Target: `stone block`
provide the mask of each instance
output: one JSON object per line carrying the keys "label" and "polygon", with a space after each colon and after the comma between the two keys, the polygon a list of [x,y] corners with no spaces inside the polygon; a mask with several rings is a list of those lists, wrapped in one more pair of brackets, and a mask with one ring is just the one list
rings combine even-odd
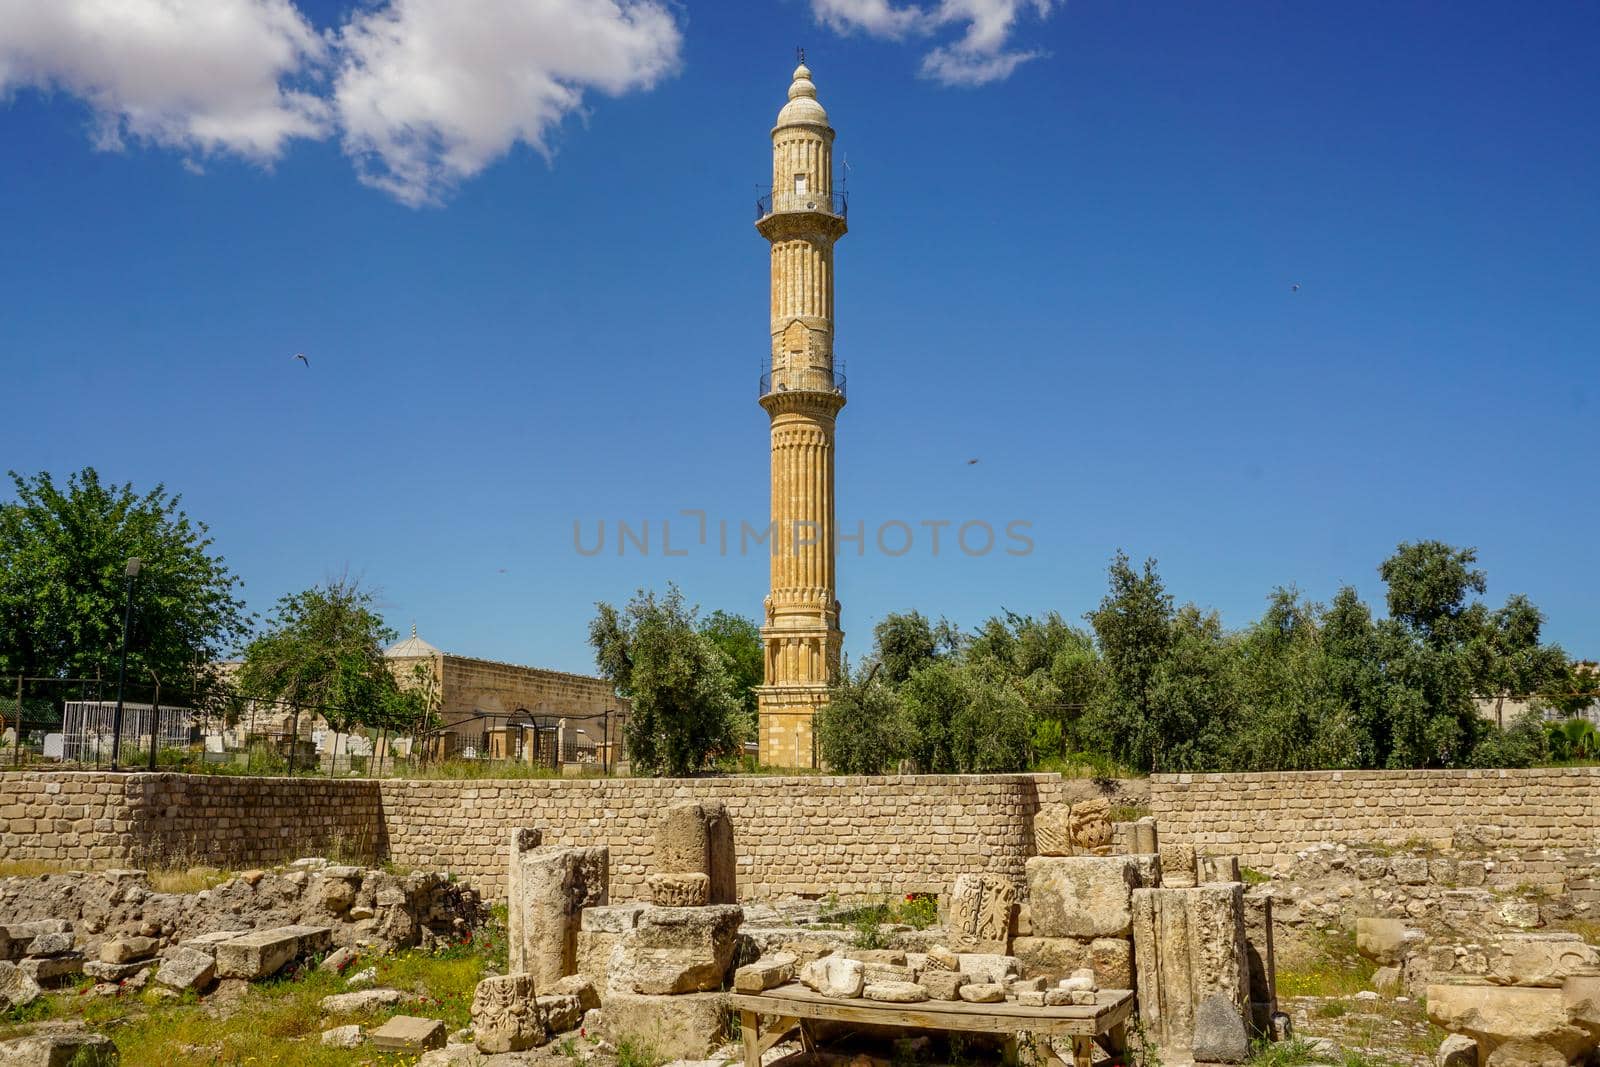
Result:
{"label": "stone block", "polygon": [[825,996],[839,998],[852,998],[860,996],[865,983],[865,965],[859,961],[837,956],[826,956],[804,965],[797,974],[800,983]]}
{"label": "stone block", "polygon": [[1068,823],[1070,842],[1074,850],[1081,853],[1102,853],[1112,845],[1112,831],[1110,817],[1110,800],[1102,796],[1076,802],[1071,807]]}
{"label": "stone block", "polygon": [[738,900],[734,834],[732,822],[723,803],[719,801],[699,801],[672,805],[664,811],[658,823],[655,841],[655,870],[663,872],[697,872],[706,874],[709,882],[709,904],[735,904]]}
{"label": "stone block", "polygon": [[237,978],[256,980],[273,975],[299,956],[311,928],[296,926],[285,926],[238,935],[216,945],[217,976],[221,978]]}
{"label": "stone block", "polygon": [[962,953],[957,955],[959,972],[969,975],[975,982],[1004,984],[1010,979],[1021,976],[1021,963],[1014,955]]}
{"label": "stone block", "polygon": [[951,945],[957,952],[1008,953],[1016,903],[1016,890],[1010,879],[998,875],[962,874],[956,878],[949,896],[947,926]]}
{"label": "stone block", "polygon": [[471,1012],[474,1043],[479,1050],[490,1054],[523,1051],[543,1043],[547,1034],[544,1017],[538,1006],[535,981],[531,974],[516,973],[483,979],[475,989]]}
{"label": "stone block", "polygon": [[599,1032],[615,1046],[627,1038],[654,1051],[657,1056],[666,1059],[703,1059],[725,1042],[726,997],[719,992],[678,995],[648,995],[611,991],[606,994],[600,1014]]}
{"label": "stone block", "polygon": [[1429,985],[1426,996],[1428,1017],[1449,1032],[1466,1034],[1476,1041],[1490,1066],[1509,1065],[1568,1064],[1594,1047],[1594,1038],[1572,1020],[1562,989],[1528,988],[1480,985]]}
{"label": "stone block", "polygon": [[1244,1020],[1249,1009],[1249,975],[1245,935],[1243,889],[1239,883],[1219,883],[1184,889],[1137,889],[1133,894],[1134,970],[1139,1009],[1146,1031],[1165,1059],[1178,1059],[1192,1052],[1198,1010],[1205,999],[1217,994]]}
{"label": "stone block", "polygon": [[578,997],[573,995],[552,993],[537,996],[538,1008],[550,1033],[555,1034],[563,1033],[577,1028],[581,1023],[584,1011]]}
{"label": "stone block", "polygon": [[62,978],[82,973],[85,961],[83,953],[73,952],[62,955],[26,958],[18,962],[17,966],[26,974],[41,985],[53,982]]}
{"label": "stone block", "polygon": [[947,947],[941,944],[936,944],[930,948],[926,954],[926,965],[925,970],[932,969],[951,971],[957,971],[961,968],[958,956]]}
{"label": "stone block", "polygon": [[201,991],[210,984],[216,976],[216,963],[214,957],[199,949],[181,945],[164,956],[155,976],[157,982],[176,990],[183,991],[192,990]]}
{"label": "stone block", "polygon": [[123,964],[150,959],[159,945],[153,937],[126,936],[109,939],[103,943],[99,952],[99,960],[108,964]]}
{"label": "stone block", "polygon": [[320,1035],[320,1042],[323,1046],[345,1050],[352,1050],[361,1046],[365,1039],[365,1035],[361,1026],[357,1024],[349,1024],[342,1026],[334,1027],[324,1031]]}
{"label": "stone block", "polygon": [[1145,816],[1135,822],[1133,854],[1157,854],[1159,850],[1159,842],[1157,820],[1152,816]]}
{"label": "stone block", "polygon": [[38,982],[15,964],[9,961],[0,960],[0,1011],[27,1006],[42,996],[42,990]]}
{"label": "stone block", "polygon": [[75,942],[73,934],[69,932],[52,932],[38,934],[25,945],[22,953],[26,956],[51,956],[62,955],[73,951]]}
{"label": "stone block", "polygon": [[647,877],[647,886],[653,905],[665,907],[700,907],[710,904],[710,877],[703,873],[657,873]]}
{"label": "stone block", "polygon": [[1551,933],[1547,934],[1513,934],[1500,938],[1489,955],[1488,979],[1495,984],[1540,987],[1560,987],[1567,978],[1600,976],[1600,949],[1586,943],[1576,934]]}
{"label": "stone block", "polygon": [[743,913],[738,906],[715,905],[701,908],[648,908],[641,914],[638,926],[620,938],[608,962],[608,987],[641,994],[674,994],[720,989],[733,960],[738,929]]}
{"label": "stone block", "polygon": [[1196,875],[1198,884],[1221,882],[1241,882],[1241,869],[1238,855],[1199,854],[1196,858]]}
{"label": "stone block", "polygon": [[737,993],[758,993],[787,983],[793,980],[795,966],[797,961],[795,956],[785,953],[759,959],[753,963],[738,968],[734,975],[734,988]]}
{"label": "stone block", "polygon": [[108,963],[101,960],[88,960],[83,963],[82,974],[102,982],[121,982],[133,977],[142,971],[155,967],[155,960],[142,960],[125,963]]}
{"label": "stone block", "polygon": [[928,992],[932,999],[947,1001],[957,1000],[959,996],[959,988],[972,982],[972,976],[955,971],[937,970],[928,970],[923,972],[920,983]]}
{"label": "stone block", "polygon": [[600,1007],[600,998],[595,984],[584,973],[565,977],[559,981],[551,991],[554,994],[577,997],[583,1012]]}
{"label": "stone block", "polygon": [[1072,854],[1070,827],[1071,808],[1067,805],[1050,804],[1042,806],[1033,819],[1035,854],[1043,856],[1067,856]]}
{"label": "stone block", "polygon": [[359,1014],[397,1005],[408,999],[408,995],[400,990],[389,988],[372,988],[325,996],[318,1004],[323,1013],[333,1015]]}
{"label": "stone block", "polygon": [[1400,964],[1411,950],[1422,942],[1425,936],[1422,931],[1409,926],[1403,921],[1398,919],[1374,917],[1357,917],[1356,922],[1356,945],[1359,953],[1380,964]]}
{"label": "stone block", "polygon": [[1479,1067],[1479,1054],[1477,1042],[1469,1036],[1462,1034],[1449,1034],[1442,1041],[1435,1058],[1435,1067]]}
{"label": "stone block", "polygon": [[1106,936],[1127,936],[1131,925],[1130,895],[1140,881],[1139,869],[1126,857],[1077,856],[1073,857],[1032,857],[1025,862],[1033,931],[1036,936],[1087,938]]}
{"label": "stone block", "polygon": [[994,983],[969,983],[959,987],[958,996],[961,1001],[972,1003],[999,1003],[1005,1000],[1005,986]]}
{"label": "stone block", "polygon": [[120,1062],[120,1053],[109,1037],[89,1031],[73,1029],[36,1034],[0,1043],[0,1067],[116,1067]]}
{"label": "stone block", "polygon": [[589,906],[582,911],[580,922],[580,931],[587,932],[622,934],[636,927],[643,912],[649,905],[641,903]]}
{"label": "stone block", "polygon": [[1189,844],[1168,844],[1161,849],[1161,887],[1166,888],[1191,888],[1198,884],[1196,865],[1196,855],[1194,846]]}
{"label": "stone block", "polygon": [[913,967],[878,963],[864,963],[864,976],[867,983],[900,982],[916,982],[919,973]]}
{"label": "stone block", "polygon": [[418,1052],[441,1048],[446,1044],[447,1029],[443,1020],[406,1016],[394,1016],[368,1033],[368,1041],[374,1048]]}
{"label": "stone block", "polygon": [[1029,977],[1040,976],[1054,982],[1080,968],[1089,965],[1091,939],[1026,937],[1019,937],[1012,942],[1013,954],[1020,964],[1022,973]]}
{"label": "stone block", "polygon": [[577,938],[584,910],[607,903],[609,891],[609,851],[604,845],[582,848],[540,847],[538,833],[524,829],[513,831],[510,837],[508,887],[508,918],[509,970],[514,973],[530,973],[541,987],[552,986],[559,978],[577,972]]}
{"label": "stone block", "polygon": [[862,995],[864,999],[889,1003],[917,1003],[930,999],[927,991],[921,986],[913,982],[893,981],[865,983]]}

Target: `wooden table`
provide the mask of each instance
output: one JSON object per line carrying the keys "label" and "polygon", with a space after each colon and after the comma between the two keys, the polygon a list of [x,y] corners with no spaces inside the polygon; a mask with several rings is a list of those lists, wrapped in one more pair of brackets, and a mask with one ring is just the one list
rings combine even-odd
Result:
{"label": "wooden table", "polygon": [[[1031,1036],[1038,1064],[1061,1062],[1049,1044],[1049,1037],[1072,1037],[1074,1067],[1091,1067],[1095,1038],[1103,1037],[1113,1054],[1125,1049],[1125,1024],[1133,1009],[1133,992],[1126,990],[1099,990],[1095,1005],[1041,1007],[1023,1006],[1011,1001],[987,1004],[933,1000],[909,1004],[826,997],[796,982],[757,994],[737,992],[730,997],[731,1006],[740,1012],[745,1067],[760,1067],[761,1055],[798,1027],[803,1049],[815,1052],[806,1021],[821,1020],[938,1030]],[[761,1016],[776,1017],[762,1030]]]}

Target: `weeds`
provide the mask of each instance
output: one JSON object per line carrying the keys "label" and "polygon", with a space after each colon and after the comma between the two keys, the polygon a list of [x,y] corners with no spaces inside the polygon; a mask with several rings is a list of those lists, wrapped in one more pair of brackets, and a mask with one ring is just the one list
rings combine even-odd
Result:
{"label": "weeds", "polygon": [[660,1067],[665,1061],[652,1047],[631,1037],[624,1037],[618,1042],[616,1053],[618,1067]]}

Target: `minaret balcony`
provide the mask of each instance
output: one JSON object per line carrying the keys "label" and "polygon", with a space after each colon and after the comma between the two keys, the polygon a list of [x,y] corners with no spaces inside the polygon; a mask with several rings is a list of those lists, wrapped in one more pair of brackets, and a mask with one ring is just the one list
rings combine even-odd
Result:
{"label": "minaret balcony", "polygon": [[847,220],[848,212],[847,194],[841,191],[822,193],[783,189],[769,191],[756,200],[756,218],[758,222],[774,214],[805,213],[818,213],[833,216],[841,220]]}
{"label": "minaret balcony", "polygon": [[759,398],[785,393],[808,394],[821,394],[837,397],[843,400],[846,396],[846,379],[843,362],[838,362],[831,368],[774,366],[768,363],[760,376]]}

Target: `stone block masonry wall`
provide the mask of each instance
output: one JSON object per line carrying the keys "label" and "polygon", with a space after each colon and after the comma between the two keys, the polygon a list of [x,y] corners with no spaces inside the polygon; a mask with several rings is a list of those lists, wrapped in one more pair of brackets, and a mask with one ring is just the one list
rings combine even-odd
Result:
{"label": "stone block masonry wall", "polygon": [[1239,854],[1246,865],[1263,867],[1291,860],[1296,852],[1323,842],[1398,846],[1416,844],[1438,849],[1538,850],[1600,846],[1600,767],[1465,771],[1362,771],[1153,776],[1150,787],[1150,808],[1159,821],[1161,840],[1193,844],[1203,850]]}
{"label": "stone block masonry wall", "polygon": [[684,799],[725,801],[734,824],[740,898],[767,899],[795,893],[851,895],[946,891],[956,875],[968,872],[997,872],[1022,883],[1024,862],[1033,850],[1032,817],[1041,803],[1094,791],[1088,781],[1064,781],[1053,775],[995,775],[991,776],[822,777],[818,776],[691,779],[501,780],[471,782],[386,780],[382,789],[389,855],[398,864],[422,868],[445,867],[469,879],[492,901],[503,893],[508,831],[523,826],[540,828],[545,845],[607,845],[611,852],[611,900],[621,902],[646,898],[645,877],[654,870],[654,832],[662,808]]}
{"label": "stone block masonry wall", "polygon": [[8,772],[0,775],[0,859],[41,861],[83,867],[209,864],[236,868],[317,853],[336,853],[351,859],[382,856],[385,846],[379,788],[373,780],[329,780],[100,772]]}

